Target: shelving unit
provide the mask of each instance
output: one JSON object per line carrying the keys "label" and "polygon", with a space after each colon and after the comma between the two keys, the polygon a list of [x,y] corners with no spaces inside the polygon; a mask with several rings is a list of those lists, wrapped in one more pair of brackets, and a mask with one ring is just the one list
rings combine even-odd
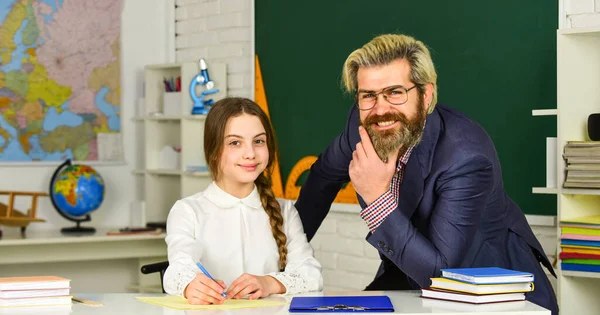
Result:
{"label": "shelving unit", "polygon": [[532,189],[532,193],[537,194],[556,194],[558,193],[558,189],[557,188],[549,187],[533,187]]}
{"label": "shelving unit", "polygon": [[[587,118],[591,113],[600,112],[600,27],[592,28],[558,30],[557,35],[557,159],[557,184],[558,221],[589,215],[600,215],[600,190],[588,189],[567,189],[561,187],[564,181],[566,166],[562,157],[563,148],[568,141],[581,140],[588,140],[586,129]],[[600,300],[597,295],[600,290],[600,273],[568,271],[562,271],[558,265],[558,290],[557,295],[561,314],[597,314],[600,307]],[[556,235],[561,236],[560,226]]]}
{"label": "shelving unit", "polygon": [[[203,134],[205,115],[191,115],[193,103],[188,91],[190,82],[201,71],[197,62],[168,64],[151,65],[145,66],[144,81],[145,94],[144,98],[145,112],[132,119],[137,125],[138,136],[139,141],[136,148],[138,155],[136,160],[137,164],[133,174],[137,175],[138,191],[137,199],[145,202],[146,222],[165,222],[170,209],[177,200],[203,190],[211,181],[210,172],[186,172],[186,166],[190,165],[201,166],[206,166],[203,149]],[[163,78],[177,77],[181,76],[182,87],[181,96],[180,113],[174,113],[164,114],[163,95],[164,91]],[[227,78],[226,65],[221,63],[213,63],[207,60],[210,79],[215,82],[215,88],[220,92],[207,96],[216,101],[226,96]],[[180,147],[178,162],[179,168],[166,168],[161,159],[160,153],[165,146]],[[198,86],[197,94],[201,93],[202,86]]]}
{"label": "shelving unit", "polygon": [[532,116],[555,116],[558,114],[558,110],[556,109],[539,109],[537,110],[532,110]]}

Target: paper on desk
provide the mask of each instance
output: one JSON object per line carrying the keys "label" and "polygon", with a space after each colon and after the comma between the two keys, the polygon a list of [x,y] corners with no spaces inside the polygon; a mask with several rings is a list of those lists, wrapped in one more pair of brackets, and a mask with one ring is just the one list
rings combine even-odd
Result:
{"label": "paper on desk", "polygon": [[195,305],[189,304],[185,298],[177,296],[163,296],[159,297],[135,297],[144,302],[180,310],[198,310],[203,309],[226,310],[232,309],[253,308],[273,306],[283,305],[288,304],[284,301],[264,300],[265,299],[251,300],[244,299],[236,300],[226,300],[222,305]]}

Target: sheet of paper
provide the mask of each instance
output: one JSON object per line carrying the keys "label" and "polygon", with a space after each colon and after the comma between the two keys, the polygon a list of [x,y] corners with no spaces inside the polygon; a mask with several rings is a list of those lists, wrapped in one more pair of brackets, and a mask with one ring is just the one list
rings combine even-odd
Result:
{"label": "sheet of paper", "polygon": [[178,296],[161,296],[159,297],[135,297],[144,302],[180,310],[199,310],[203,309],[224,310],[232,309],[253,308],[284,305],[288,303],[284,301],[267,300],[263,299],[253,300],[242,299],[238,300],[227,300],[221,305],[190,305],[187,300]]}
{"label": "sheet of paper", "polygon": [[124,161],[123,150],[122,137],[120,133],[97,133],[97,145],[98,161]]}

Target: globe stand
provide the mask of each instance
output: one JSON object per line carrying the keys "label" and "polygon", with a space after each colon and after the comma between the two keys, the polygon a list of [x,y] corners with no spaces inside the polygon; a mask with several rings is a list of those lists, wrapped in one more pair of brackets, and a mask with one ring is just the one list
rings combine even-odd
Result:
{"label": "globe stand", "polygon": [[80,226],[80,222],[90,221],[89,219],[85,219],[80,221],[76,221],[76,226],[63,228],[61,229],[61,233],[66,234],[92,234],[96,232],[96,229],[92,227],[82,227]]}

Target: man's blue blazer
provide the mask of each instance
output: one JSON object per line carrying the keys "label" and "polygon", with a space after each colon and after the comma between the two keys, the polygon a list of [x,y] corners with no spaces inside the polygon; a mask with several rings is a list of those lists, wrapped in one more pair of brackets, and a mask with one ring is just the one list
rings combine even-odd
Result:
{"label": "man's blue blazer", "polygon": [[[366,236],[367,241],[379,251],[382,261],[377,276],[384,275],[386,267],[392,263],[408,276],[413,288],[427,288],[430,284],[430,278],[440,276],[442,268],[475,267],[495,266],[534,273],[535,277],[535,290],[527,295],[527,299],[551,310],[556,314],[558,309],[555,294],[540,264],[544,264],[554,276],[554,271],[540,244],[534,235],[522,211],[508,196],[503,186],[501,166],[493,142],[482,127],[462,113],[447,106],[439,104],[427,118],[422,140],[413,150],[405,170],[397,207],[374,232]],[[313,165],[296,204],[308,239],[312,238],[325,217],[336,195],[343,185],[349,181],[348,169],[352,153],[360,139],[358,131],[359,121],[358,110],[354,106],[350,111],[345,129],[327,148]],[[364,209],[365,205],[359,195],[359,202]],[[505,127],[510,129],[510,120]]]}

